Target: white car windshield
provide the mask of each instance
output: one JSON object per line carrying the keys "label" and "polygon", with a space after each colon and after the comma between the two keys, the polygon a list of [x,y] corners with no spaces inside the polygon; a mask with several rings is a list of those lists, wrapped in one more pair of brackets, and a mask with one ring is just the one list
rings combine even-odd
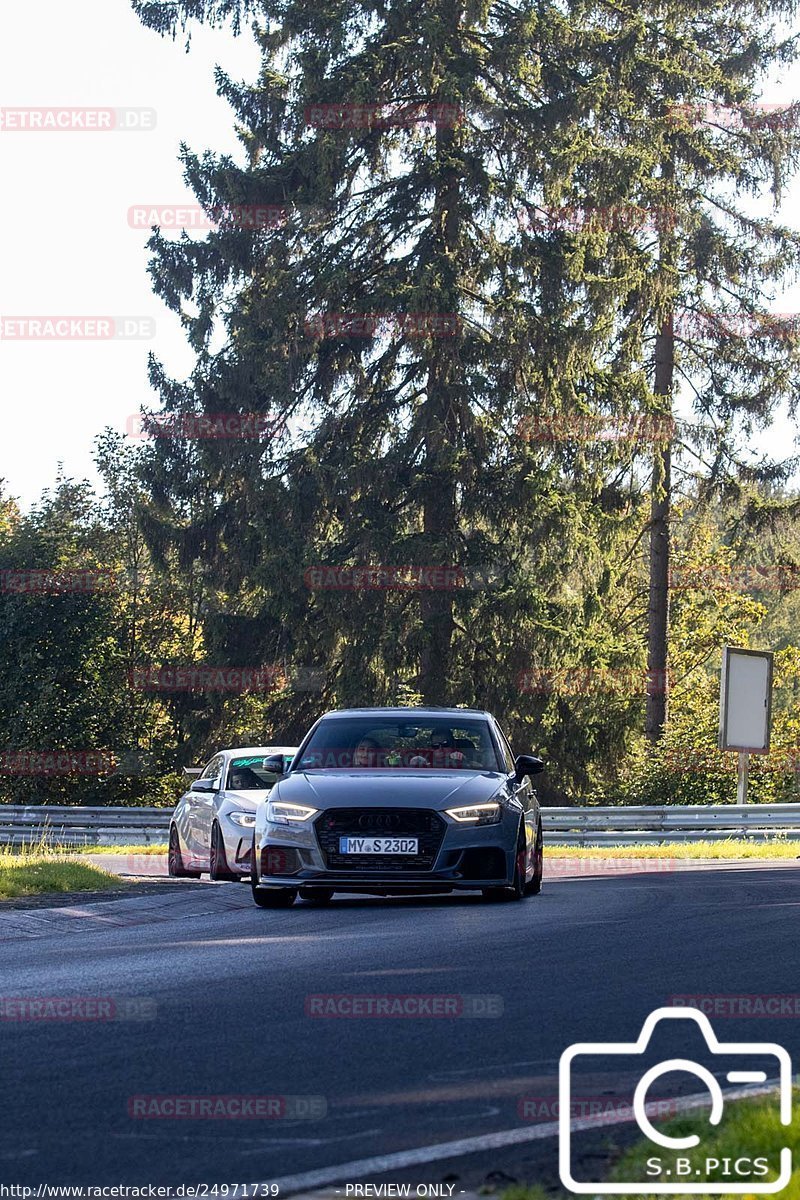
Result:
{"label": "white car windshield", "polygon": [[228,790],[238,791],[267,790],[271,789],[276,780],[275,776],[263,770],[264,754],[256,756],[249,756],[232,758],[229,763],[226,786]]}

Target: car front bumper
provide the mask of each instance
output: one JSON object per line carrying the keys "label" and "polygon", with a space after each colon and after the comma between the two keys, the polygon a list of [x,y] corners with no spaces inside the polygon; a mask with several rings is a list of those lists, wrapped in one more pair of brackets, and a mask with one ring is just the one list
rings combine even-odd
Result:
{"label": "car front bumper", "polygon": [[251,875],[252,865],[252,830],[238,825],[228,820],[222,819],[220,823],[228,866],[232,872],[238,873],[245,877]]}
{"label": "car front bumper", "polygon": [[[429,853],[417,856],[422,864],[395,856],[381,862],[381,856],[358,856],[357,865],[348,865],[345,856],[336,853],[319,829],[321,820],[342,811],[335,809],[326,810],[309,823],[295,829],[284,824],[267,824],[258,834],[256,841],[258,860],[258,886],[287,888],[320,887],[346,892],[395,894],[463,890],[510,886],[513,880],[521,811],[510,806],[503,808],[500,823],[478,826],[457,823],[440,812],[431,815],[442,824],[441,837],[436,845],[420,836],[420,843]],[[399,836],[418,834],[417,828],[409,827],[391,831]],[[332,835],[334,839],[342,830],[336,829]]]}

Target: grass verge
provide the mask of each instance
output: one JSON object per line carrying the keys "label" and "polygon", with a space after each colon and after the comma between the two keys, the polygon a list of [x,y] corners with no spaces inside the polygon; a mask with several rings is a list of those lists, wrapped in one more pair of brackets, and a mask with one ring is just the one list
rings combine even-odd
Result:
{"label": "grass verge", "polygon": [[[691,1154],[693,1163],[714,1159],[723,1164],[725,1159],[730,1160],[729,1172],[726,1176],[722,1167],[712,1177],[721,1182],[741,1183],[747,1181],[733,1173],[733,1164],[744,1156],[750,1158],[764,1157],[777,1166],[782,1148],[787,1146],[792,1149],[795,1168],[788,1185],[778,1193],[782,1200],[800,1200],[800,1164],[797,1159],[800,1148],[800,1125],[796,1120],[791,1126],[781,1126],[779,1118],[777,1092],[774,1096],[728,1103],[720,1127],[709,1126],[707,1113],[682,1116],[669,1121],[663,1128],[670,1136],[685,1137],[691,1134],[699,1136],[700,1144]],[[663,1152],[651,1142],[644,1140],[626,1151],[610,1173],[609,1179],[615,1181],[647,1179],[647,1160]],[[751,1176],[751,1182],[760,1182]],[[704,1194],[699,1200],[708,1200]]]}
{"label": "grass verge", "polygon": [[118,878],[95,866],[49,853],[13,853],[0,849],[0,900],[50,893],[63,893],[106,890],[120,886]]}
{"label": "grass verge", "polygon": [[619,859],[665,858],[678,859],[792,859],[800,857],[800,842],[777,838],[759,842],[736,838],[717,839],[687,843],[667,843],[655,845],[645,844],[593,847],[545,844],[546,857],[598,859],[610,858]]}
{"label": "grass verge", "polygon": [[[631,845],[611,847],[582,847],[546,844],[545,854],[552,858],[629,858],[634,859],[655,858],[706,859],[789,859],[800,858],[800,841],[789,841],[778,838],[759,843],[736,838],[688,843],[666,843],[662,845]],[[55,851],[69,853],[121,855],[166,855],[168,851],[167,843],[160,844],[107,846],[65,847],[55,847]]]}
{"label": "grass verge", "polygon": [[[693,1134],[700,1138],[700,1145],[691,1151],[679,1151],[680,1155],[692,1155],[692,1164],[704,1163],[706,1159],[716,1159],[720,1164],[729,1159],[728,1175],[724,1175],[724,1165],[715,1171],[714,1177],[717,1182],[743,1183],[745,1179],[734,1175],[733,1164],[743,1157],[752,1159],[763,1157],[777,1168],[782,1148],[788,1146],[792,1151],[794,1170],[787,1186],[777,1194],[780,1200],[800,1200],[800,1124],[796,1120],[789,1126],[780,1125],[778,1110],[778,1096],[727,1102],[721,1126],[715,1128],[709,1125],[707,1112],[687,1114],[659,1124],[660,1129],[674,1137],[683,1137]],[[661,1156],[664,1166],[670,1155],[645,1138],[621,1153],[610,1144],[607,1164],[596,1168],[603,1182],[647,1181],[648,1177],[647,1160]],[[503,1191],[502,1200],[572,1200],[572,1194],[555,1187],[515,1185]],[[675,1200],[711,1200],[711,1193],[691,1194],[677,1192]],[[652,1196],[644,1182],[639,1196]],[[796,1090],[794,1102],[795,1109],[800,1096]],[[771,1171],[769,1178],[777,1177]]]}
{"label": "grass verge", "polygon": [[118,856],[142,855],[147,856],[156,856],[165,855],[169,852],[167,843],[161,844],[146,844],[114,845],[108,846],[96,845],[81,847],[60,847],[58,852],[77,853],[84,855],[91,855],[98,854]]}

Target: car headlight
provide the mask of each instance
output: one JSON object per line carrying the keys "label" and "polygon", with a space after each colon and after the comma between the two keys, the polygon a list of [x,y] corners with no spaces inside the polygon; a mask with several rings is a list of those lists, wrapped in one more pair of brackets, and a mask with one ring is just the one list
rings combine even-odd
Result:
{"label": "car headlight", "polygon": [[244,827],[254,827],[256,819],[255,813],[240,811],[234,811],[227,814],[229,820],[238,825]]}
{"label": "car headlight", "polygon": [[272,823],[295,823],[307,821],[319,811],[314,808],[284,801],[268,801],[267,806],[267,822]]}
{"label": "car headlight", "polygon": [[492,802],[482,804],[472,805],[446,810],[448,816],[461,823],[469,823],[475,825],[489,825],[499,823],[501,818],[501,809],[499,803]]}

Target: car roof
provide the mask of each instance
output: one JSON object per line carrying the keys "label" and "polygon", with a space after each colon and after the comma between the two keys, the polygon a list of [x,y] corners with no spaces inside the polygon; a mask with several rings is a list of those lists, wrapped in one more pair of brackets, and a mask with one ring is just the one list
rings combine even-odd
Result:
{"label": "car roof", "polygon": [[453,707],[422,706],[418,707],[370,707],[336,710],[332,710],[324,714],[321,719],[384,715],[388,717],[432,717],[441,719],[443,717],[462,718],[466,716],[475,717],[490,718],[491,714],[484,710]]}
{"label": "car roof", "polygon": [[229,757],[244,755],[262,755],[265,757],[272,754],[285,753],[296,753],[298,746],[270,745],[271,746],[233,748],[220,752]]}

